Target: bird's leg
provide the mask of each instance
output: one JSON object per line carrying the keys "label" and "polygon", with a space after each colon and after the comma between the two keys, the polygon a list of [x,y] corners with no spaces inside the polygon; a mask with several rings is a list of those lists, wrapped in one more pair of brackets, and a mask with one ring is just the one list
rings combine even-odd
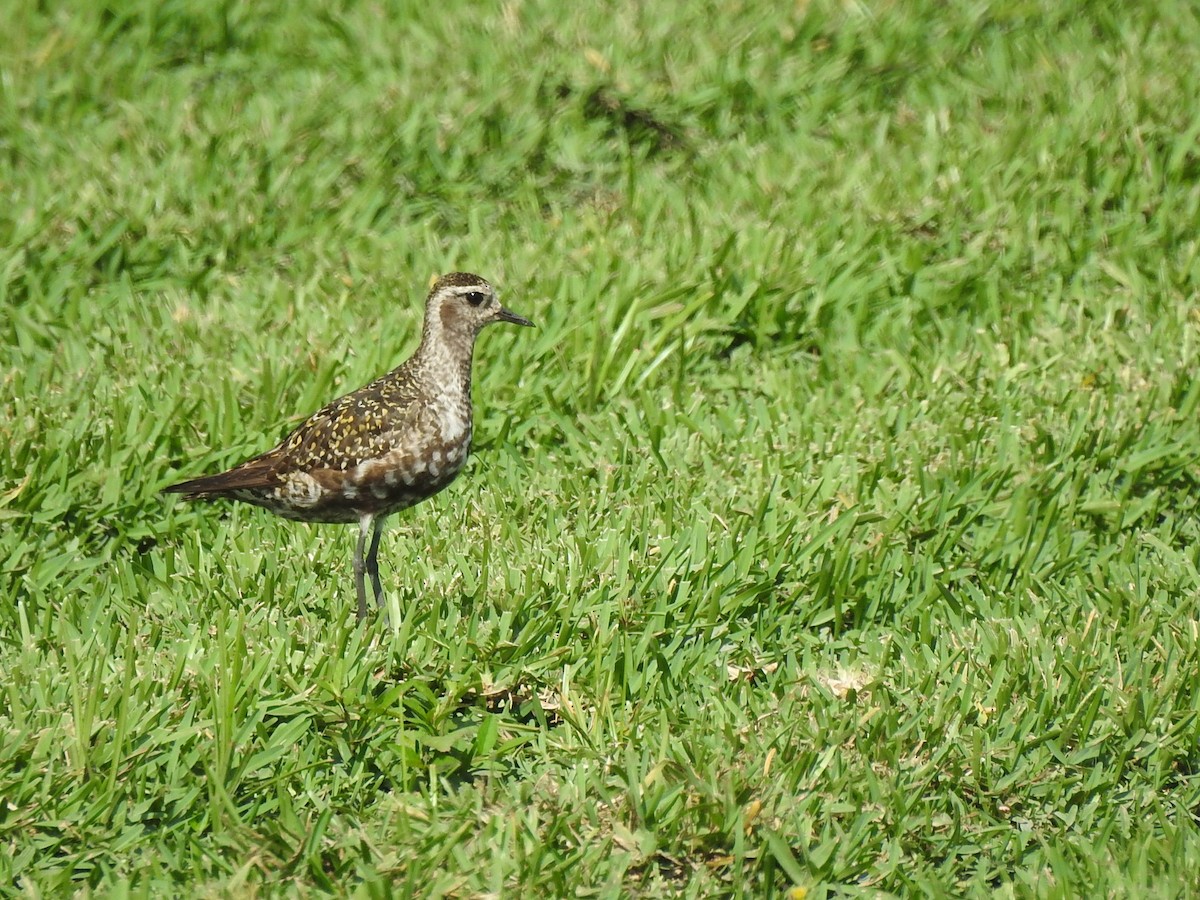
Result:
{"label": "bird's leg", "polygon": [[366,597],[364,578],[365,567],[364,562],[364,551],[368,532],[375,516],[365,515],[360,518],[360,533],[356,545],[353,564],[356,590],[357,594],[357,617],[359,621],[365,620],[367,614]]}
{"label": "bird's leg", "polygon": [[378,563],[378,553],[385,517],[381,516],[374,520],[374,529],[369,549],[366,558],[366,570],[370,577],[374,595],[377,605],[382,609],[385,605],[385,599],[380,579]]}

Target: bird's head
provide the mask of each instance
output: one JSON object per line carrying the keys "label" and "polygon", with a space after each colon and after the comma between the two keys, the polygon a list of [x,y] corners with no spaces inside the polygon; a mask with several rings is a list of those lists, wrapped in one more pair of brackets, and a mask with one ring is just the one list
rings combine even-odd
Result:
{"label": "bird's head", "polygon": [[468,273],[455,272],[442,276],[432,286],[426,304],[426,328],[434,327],[445,339],[465,339],[472,342],[482,328],[497,321],[532,327],[534,323],[501,305],[491,284],[479,276]]}

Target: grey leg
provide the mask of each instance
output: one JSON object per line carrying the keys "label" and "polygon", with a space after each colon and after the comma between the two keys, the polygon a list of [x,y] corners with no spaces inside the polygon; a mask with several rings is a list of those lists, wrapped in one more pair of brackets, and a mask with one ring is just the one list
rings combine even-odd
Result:
{"label": "grey leg", "polygon": [[[369,515],[365,515],[360,518],[360,534],[357,540],[353,564],[357,597],[357,617],[360,622],[367,616],[366,596],[364,580],[364,549],[366,545],[367,534],[375,517]],[[373,550],[377,540],[372,545]],[[374,575],[373,581],[378,578]]]}
{"label": "grey leg", "polygon": [[376,604],[382,609],[385,605],[385,599],[379,575],[378,558],[378,551],[385,520],[384,516],[374,519],[374,529],[369,549],[366,558],[366,570],[370,577]]}

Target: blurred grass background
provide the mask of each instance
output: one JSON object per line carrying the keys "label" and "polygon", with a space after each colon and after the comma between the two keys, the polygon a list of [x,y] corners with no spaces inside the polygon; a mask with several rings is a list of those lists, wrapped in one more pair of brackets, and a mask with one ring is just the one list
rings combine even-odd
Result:
{"label": "blurred grass background", "polygon": [[[1181,896],[1200,890],[1196,383],[1200,214],[1200,22],[1194,4],[711,2],[566,7],[536,0],[498,4],[161,2],[7,3],[0,59],[0,591],[0,892],[11,896],[96,895],[743,896]],[[538,332],[488,331],[476,352],[476,454],[455,487],[403,517],[384,540],[384,582],[406,613],[401,627],[354,627],[350,528],[296,526],[249,507],[177,505],[158,489],[266,449],[302,416],[402,361],[415,343],[429,277],[454,268],[486,275]]]}

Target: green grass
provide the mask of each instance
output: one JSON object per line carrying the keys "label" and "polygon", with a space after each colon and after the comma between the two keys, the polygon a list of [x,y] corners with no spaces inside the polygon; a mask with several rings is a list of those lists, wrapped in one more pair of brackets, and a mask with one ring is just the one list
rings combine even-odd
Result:
{"label": "green grass", "polygon": [[[0,895],[719,896],[1182,896],[1200,891],[1200,312],[1200,21],[1193,3],[674,3],[576,9],[540,0],[509,4],[149,2],[34,4],[5,0],[0,98]],[[355,529],[291,524],[249,507],[180,504],[159,489],[267,448],[303,415],[397,364],[414,345],[427,279],[457,267],[487,275],[539,331],[489,329],[476,351],[476,455],[452,489],[396,520],[380,557],[403,622],[355,627],[350,561]]]}

